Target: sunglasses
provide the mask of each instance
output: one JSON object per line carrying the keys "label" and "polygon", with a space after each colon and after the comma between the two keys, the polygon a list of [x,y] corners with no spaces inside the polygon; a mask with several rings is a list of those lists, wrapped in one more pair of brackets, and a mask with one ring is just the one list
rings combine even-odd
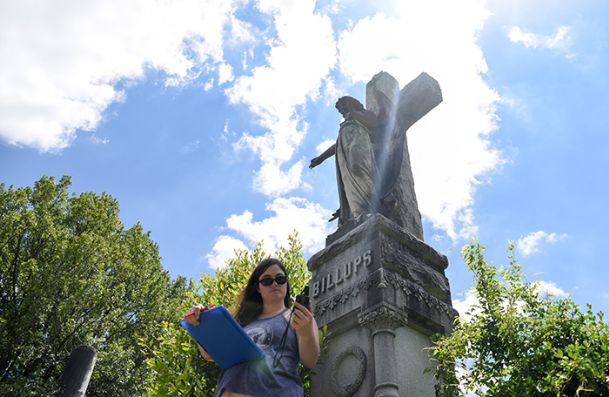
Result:
{"label": "sunglasses", "polygon": [[271,286],[275,281],[278,285],[282,285],[284,284],[288,281],[288,277],[285,275],[279,275],[274,278],[270,277],[266,277],[259,280],[258,283],[264,286]]}

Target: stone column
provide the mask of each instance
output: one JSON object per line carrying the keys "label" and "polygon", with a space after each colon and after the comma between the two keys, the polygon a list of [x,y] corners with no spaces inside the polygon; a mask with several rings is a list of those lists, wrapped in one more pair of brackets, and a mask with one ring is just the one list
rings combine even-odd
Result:
{"label": "stone column", "polygon": [[407,325],[407,315],[385,305],[364,312],[358,316],[358,323],[372,330],[372,342],[374,354],[375,381],[374,390],[374,397],[400,397],[397,375],[396,371],[397,365],[395,351],[395,328]]}

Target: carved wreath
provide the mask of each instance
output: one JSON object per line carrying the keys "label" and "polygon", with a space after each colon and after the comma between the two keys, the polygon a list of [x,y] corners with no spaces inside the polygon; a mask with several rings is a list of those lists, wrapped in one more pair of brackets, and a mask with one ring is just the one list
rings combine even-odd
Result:
{"label": "carved wreath", "polygon": [[[339,354],[334,361],[331,369],[330,380],[331,387],[335,395],[339,397],[350,397],[359,389],[364,379],[366,371],[366,354],[359,346],[352,346]],[[349,356],[353,356],[358,362],[357,372],[352,382],[346,385],[339,384],[338,379],[338,371],[343,361]]]}

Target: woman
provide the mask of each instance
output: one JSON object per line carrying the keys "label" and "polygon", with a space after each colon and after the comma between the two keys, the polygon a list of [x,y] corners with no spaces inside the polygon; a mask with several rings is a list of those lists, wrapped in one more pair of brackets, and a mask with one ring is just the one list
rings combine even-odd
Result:
{"label": "woman", "polygon": [[[246,332],[265,353],[265,360],[241,363],[223,371],[220,376],[214,397],[247,397],[262,396],[303,397],[302,385],[298,372],[298,361],[308,368],[314,368],[318,359],[320,350],[317,324],[310,310],[297,302],[290,317],[290,291],[287,274],[284,266],[278,259],[270,258],[260,262],[254,270],[240,298],[236,319]],[[194,325],[199,324],[199,313],[208,306],[195,306],[184,317],[187,322]],[[211,359],[203,348],[199,346],[200,354],[207,360]]]}

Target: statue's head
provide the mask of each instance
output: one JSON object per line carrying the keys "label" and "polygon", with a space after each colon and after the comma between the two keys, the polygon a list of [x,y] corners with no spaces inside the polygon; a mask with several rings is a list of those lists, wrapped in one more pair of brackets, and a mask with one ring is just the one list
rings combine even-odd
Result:
{"label": "statue's head", "polygon": [[389,73],[381,71],[372,78],[370,82],[366,84],[366,109],[373,112],[378,116],[385,117],[392,114],[394,108],[397,104],[399,97],[399,82],[392,76]]}
{"label": "statue's head", "polygon": [[356,99],[352,97],[348,96],[344,96],[339,98],[335,106],[338,111],[344,116],[348,113],[354,111],[360,111],[364,109],[363,105]]}

